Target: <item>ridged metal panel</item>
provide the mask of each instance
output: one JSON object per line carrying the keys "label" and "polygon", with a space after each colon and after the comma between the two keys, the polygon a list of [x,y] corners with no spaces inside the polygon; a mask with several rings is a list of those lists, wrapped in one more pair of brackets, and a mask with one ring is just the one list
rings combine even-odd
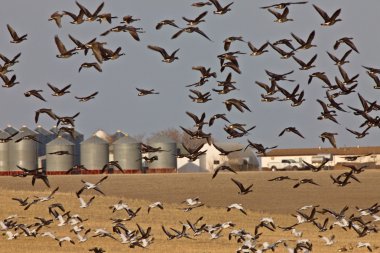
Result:
{"label": "ridged metal panel", "polygon": [[47,171],[66,171],[74,165],[74,155],[66,155],[48,154],[50,153],[58,151],[67,151],[71,154],[75,153],[74,152],[74,143],[71,142],[62,137],[57,137],[57,138],[46,144],[46,163]]}
{"label": "ridged metal panel", "polygon": [[[81,133],[75,130],[74,131],[74,135],[75,139],[72,138],[70,134],[66,133],[63,133],[62,136],[63,137],[73,143],[74,143],[74,165],[79,165],[81,161],[80,160],[81,155],[80,151],[81,149],[80,145],[83,141],[84,139],[84,135]],[[49,130],[57,135],[58,134],[59,128],[58,128],[54,126]]]}
{"label": "ridged metal panel", "polygon": [[[0,171],[9,171],[9,142],[5,142],[7,143],[0,143]],[[5,138],[9,137],[9,134],[1,131],[0,134],[0,138]]]}
{"label": "ridged metal panel", "polygon": [[102,168],[109,160],[109,143],[96,136],[92,136],[80,144],[80,163],[90,170],[97,170],[102,169]]}
{"label": "ridged metal panel", "polygon": [[114,160],[119,162],[120,165],[123,169],[128,170],[141,170],[142,168],[141,153],[139,149],[140,148],[140,144],[135,138],[125,136],[120,138],[112,144],[113,148]]}
{"label": "ridged metal panel", "polygon": [[155,161],[147,164],[149,169],[176,169],[177,167],[177,159],[175,156],[177,148],[176,142],[168,137],[164,136],[158,136],[153,138],[149,141],[149,145],[156,148],[161,146],[161,149],[166,151],[154,153],[149,153],[149,157],[157,156],[158,160]]}
{"label": "ridged metal panel", "polygon": [[46,144],[53,140],[55,138],[55,134],[45,129],[41,126],[39,126],[33,130],[37,133],[37,140],[42,143],[37,143],[37,153],[38,157],[46,155]]}
{"label": "ridged metal panel", "polygon": [[5,132],[11,135],[17,132],[18,132],[18,130],[10,125],[9,125],[4,129],[4,133]]}
{"label": "ridged metal panel", "polygon": [[15,141],[27,135],[37,135],[37,133],[33,131],[26,127],[22,127],[17,135],[13,137],[13,139],[9,145],[9,167],[10,171],[17,171],[17,165],[24,167],[28,169],[37,169],[37,142],[30,140],[23,140],[17,143]]}
{"label": "ridged metal panel", "polygon": [[120,130],[117,130],[112,136],[111,134],[112,143],[113,143],[120,139],[121,138],[126,137],[124,136],[128,136]]}

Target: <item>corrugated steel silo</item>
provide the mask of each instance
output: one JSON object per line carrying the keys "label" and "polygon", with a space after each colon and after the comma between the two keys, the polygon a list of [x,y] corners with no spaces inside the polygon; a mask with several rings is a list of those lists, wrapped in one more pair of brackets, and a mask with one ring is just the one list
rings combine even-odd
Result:
{"label": "corrugated steel silo", "polygon": [[[84,139],[84,135],[81,133],[75,130],[74,129],[74,134],[75,139],[72,138],[70,134],[62,131],[60,135],[71,142],[74,143],[74,165],[79,165],[80,163],[80,154],[81,146],[80,148],[81,141],[82,143]],[[59,128],[55,126],[54,126],[49,130],[57,135],[58,135]]]}
{"label": "corrugated steel silo", "polygon": [[9,149],[9,167],[10,171],[18,171],[17,165],[24,167],[28,169],[37,169],[37,143],[33,140],[22,140],[17,143],[15,141],[27,135],[32,135],[36,136],[38,134],[25,126],[23,126],[19,131],[17,135],[12,138],[14,139],[10,142]]}
{"label": "corrugated steel silo", "polygon": [[120,138],[112,144],[114,157],[113,160],[118,161],[123,170],[136,170],[141,171],[142,167],[141,154],[139,147],[140,149],[140,144],[135,138],[125,136]]}
{"label": "corrugated steel silo", "polygon": [[37,153],[39,157],[42,156],[46,155],[46,144],[53,140],[55,138],[55,134],[45,129],[40,125],[38,125],[34,130],[37,134],[37,140],[42,143],[37,143]]}
{"label": "corrugated steel silo", "polygon": [[[9,142],[4,142],[6,143],[0,143],[0,174],[5,173],[3,172],[9,171]],[[10,136],[8,133],[1,131],[0,132],[0,138],[4,139]]]}
{"label": "corrugated steel silo", "polygon": [[110,136],[112,140],[112,143],[116,141],[121,138],[126,137],[124,136],[128,136],[128,135],[124,133],[120,130],[117,130],[114,134]]}
{"label": "corrugated steel silo", "polygon": [[[48,173],[54,171],[66,171],[72,167],[73,167],[74,163],[74,143],[71,142],[60,136],[46,144],[46,163],[47,171]],[[59,151],[67,151],[70,153],[68,154],[61,155],[57,154],[48,154],[51,153],[56,152]]]}
{"label": "corrugated steel silo", "polygon": [[89,138],[81,143],[80,146],[80,164],[84,165],[87,169],[92,170],[100,170],[109,160],[109,146],[108,142],[105,141],[98,137],[94,135]]}
{"label": "corrugated steel silo", "polygon": [[158,152],[149,154],[149,157],[157,156],[159,160],[153,161],[154,162],[148,164],[148,168],[151,169],[157,170],[161,170],[164,172],[175,171],[177,167],[177,158],[176,160],[177,147],[176,142],[170,138],[165,136],[156,136],[149,140],[149,145],[156,148],[161,147],[161,149],[166,151]]}

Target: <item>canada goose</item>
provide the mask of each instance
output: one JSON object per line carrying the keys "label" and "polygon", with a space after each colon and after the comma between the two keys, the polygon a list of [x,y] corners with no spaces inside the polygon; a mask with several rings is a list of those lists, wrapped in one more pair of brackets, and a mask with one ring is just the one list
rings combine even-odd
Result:
{"label": "canada goose", "polygon": [[274,7],[275,8],[279,9],[283,9],[288,6],[295,4],[305,4],[308,2],[306,1],[301,1],[297,2],[284,2],[271,5],[267,6],[259,7],[262,9],[266,9]]}
{"label": "canada goose", "polygon": [[15,140],[15,143],[17,143],[24,140],[29,140],[34,141],[41,144],[41,142],[37,140],[37,137],[33,135],[25,135],[25,136],[18,138],[20,139]]}
{"label": "canada goose", "polygon": [[288,180],[292,180],[296,181],[299,179],[293,179],[288,176],[280,176],[267,180],[270,181],[279,181]]}
{"label": "canada goose", "polygon": [[299,59],[294,56],[292,57],[300,66],[299,70],[308,70],[316,66],[314,65],[312,65],[316,59],[317,58],[317,54],[316,54],[306,63],[303,61]]}
{"label": "canada goose", "polygon": [[344,65],[345,63],[349,63],[349,61],[346,61],[346,59],[350,54],[352,51],[352,49],[351,49],[347,51],[340,59],[335,56],[327,51],[327,53],[331,59],[335,62],[334,64],[338,66]]}
{"label": "canada goose", "polygon": [[115,167],[123,173],[124,173],[124,172],[121,166],[118,161],[110,161],[104,165],[101,170],[101,173],[103,173],[107,170],[105,169],[109,169],[111,167],[109,166]]}
{"label": "canada goose", "polygon": [[196,3],[192,3],[191,6],[196,7],[202,7],[212,5],[212,3],[210,2],[194,2]]}
{"label": "canada goose", "polygon": [[234,208],[238,210],[244,214],[247,215],[247,214],[242,205],[237,203],[236,203],[229,205],[227,208],[227,212],[228,212],[233,208]]}
{"label": "canada goose", "polygon": [[273,44],[269,43],[270,46],[277,52],[281,55],[281,59],[287,59],[295,55],[294,50],[288,52]]}
{"label": "canada goose", "polygon": [[132,26],[125,25],[121,26],[117,26],[110,29],[99,35],[101,36],[105,36],[111,32],[128,32],[132,37],[134,39],[137,41],[140,41],[139,35],[137,34],[141,33],[145,33],[144,32],[142,28],[137,28]]}
{"label": "canada goose", "polygon": [[281,39],[279,40],[278,40],[271,44],[275,45],[273,46],[284,45],[286,46],[293,51],[297,50],[296,49],[291,42],[293,41],[290,39]]}
{"label": "canada goose", "polygon": [[189,91],[196,95],[196,97],[189,95],[189,98],[191,98],[193,102],[200,103],[206,103],[208,101],[213,100],[209,97],[211,96],[210,92],[202,93],[200,91],[191,89]]}
{"label": "canada goose", "polygon": [[150,49],[160,53],[161,54],[163,58],[162,62],[170,63],[174,61],[175,60],[180,59],[174,55],[179,51],[179,48],[176,50],[170,55],[166,52],[166,50],[158,46],[150,45],[146,46]]}
{"label": "canada goose", "polygon": [[286,7],[283,11],[282,13],[277,12],[269,8],[267,10],[276,17],[276,20],[273,21],[279,23],[284,23],[290,21],[295,21],[292,19],[287,17],[289,13],[289,9]]}
{"label": "canada goose", "polygon": [[95,97],[98,93],[99,92],[95,92],[90,95],[83,97],[79,97],[75,96],[75,98],[79,100],[81,102],[86,102],[90,100],[95,98]]}
{"label": "canada goose", "polygon": [[247,105],[245,104],[245,100],[243,100],[231,98],[232,99],[228,99],[223,102],[225,105],[228,111],[231,111],[232,107],[233,106],[241,112],[244,112],[244,109],[248,110],[250,113],[251,111]]}
{"label": "canada goose", "polygon": [[193,65],[192,70],[196,70],[201,72],[201,78],[205,78],[204,79],[212,77],[216,78],[217,77],[216,72],[211,72],[211,68],[207,68],[203,66],[194,66]]}
{"label": "canada goose", "polygon": [[164,25],[168,25],[178,28],[180,28],[175,24],[175,20],[171,20],[165,19],[167,20],[161,20],[163,21],[158,22],[155,28],[156,30],[160,30]]}
{"label": "canada goose", "polygon": [[124,16],[122,19],[124,20],[119,23],[121,23],[130,24],[136,21],[140,21],[142,19],[137,18],[133,18],[133,16],[129,15]]}
{"label": "canada goose", "polygon": [[152,208],[156,208],[157,207],[161,209],[162,210],[164,209],[163,204],[160,202],[155,202],[153,203],[148,206],[148,210],[147,211],[149,215],[149,213]]}
{"label": "canada goose", "polygon": [[321,114],[317,119],[319,120],[328,119],[338,124],[339,124],[335,117],[336,116],[335,110],[329,110],[327,106],[324,102],[319,99],[317,99],[317,102],[322,106],[323,112],[319,113]]}
{"label": "canada goose", "polygon": [[293,186],[293,188],[298,188],[300,185],[308,183],[309,184],[313,184],[319,186],[319,184],[317,184],[317,183],[312,180],[314,179],[301,179],[300,181]]}
{"label": "canada goose", "polygon": [[4,61],[3,68],[7,68],[13,66],[17,63],[19,63],[18,59],[21,55],[21,53],[19,53],[16,55],[11,59],[7,58],[7,57],[0,53],[0,59]]}
{"label": "canada goose", "polygon": [[284,129],[280,132],[279,136],[281,136],[286,132],[292,132],[297,135],[301,137],[301,138],[305,138],[304,137],[295,127],[288,127]]}
{"label": "canada goose", "polygon": [[367,135],[369,134],[368,131],[371,127],[368,126],[364,131],[360,132],[356,131],[346,128],[346,130],[355,135],[355,138],[359,139],[363,138]]}
{"label": "canada goose", "polygon": [[367,70],[367,74],[374,80],[375,84],[373,87],[375,89],[380,89],[380,80],[376,73],[375,73],[368,71]]}
{"label": "canada goose", "polygon": [[18,36],[18,35],[14,29],[8,24],[7,23],[7,28],[12,38],[11,43],[20,43],[25,40],[27,40],[27,34],[21,35],[23,36]]}
{"label": "canada goose", "polygon": [[14,75],[9,79],[6,75],[0,74],[0,76],[4,83],[3,83],[2,87],[9,88],[13,87],[14,85],[19,84],[18,80],[16,83],[16,75]]}
{"label": "canada goose", "polygon": [[271,72],[267,70],[265,70],[266,74],[270,77],[269,80],[271,80],[272,82],[272,80],[276,81],[285,80],[290,82],[294,82],[294,80],[291,80],[287,79],[287,75],[292,74],[294,71],[293,70],[283,74],[278,74]]}
{"label": "canada goose", "polygon": [[195,19],[191,19],[184,17],[181,18],[186,21],[188,26],[195,26],[202,22],[206,22],[205,21],[203,18],[207,15],[208,12],[206,11],[198,15]]}
{"label": "canada goose", "polygon": [[56,45],[60,54],[57,54],[56,57],[59,58],[68,58],[75,54],[78,54],[78,52],[76,52],[76,48],[69,50],[68,51],[62,42],[59,38],[58,35],[54,35],[56,36],[54,37]]}
{"label": "canada goose", "polygon": [[218,119],[222,119],[230,123],[230,122],[226,117],[225,115],[227,114],[216,114],[211,117],[210,118],[208,123],[210,127],[211,126],[212,126],[215,120]]}
{"label": "canada goose", "polygon": [[86,62],[81,64],[79,69],[78,70],[79,73],[82,69],[83,68],[95,68],[98,72],[102,72],[102,69],[100,65],[98,64],[100,63],[94,62],[90,63]]}
{"label": "canada goose", "polygon": [[219,172],[223,170],[223,171],[227,170],[235,174],[237,174],[237,172],[233,170],[230,166],[223,165],[218,167],[214,170],[214,172],[212,178],[213,180],[216,177]]}
{"label": "canada goose", "polygon": [[257,154],[261,154],[265,155],[267,150],[272,149],[278,148],[277,147],[277,145],[272,147],[264,147],[262,144],[254,143],[249,140],[247,140],[249,144],[245,147],[244,151],[249,147],[251,147],[257,150],[256,152]]}
{"label": "canada goose", "polygon": [[237,193],[240,195],[244,195],[249,194],[247,193],[254,191],[251,189],[253,186],[253,184],[249,185],[248,187],[244,187],[242,183],[232,178],[231,179],[238,187],[240,191]]}
{"label": "canada goose", "polygon": [[[80,113],[80,112],[76,113],[75,115],[71,116],[65,116],[59,117],[61,116],[56,116],[58,120],[57,121],[56,127],[60,126],[59,125],[59,124],[66,125],[71,125],[72,127],[76,126],[74,125],[75,119]],[[68,130],[69,129],[65,129],[64,131]]]}
{"label": "canada goose", "polygon": [[335,148],[337,148],[335,138],[334,136],[338,134],[336,133],[323,132],[319,137],[321,138],[324,143],[324,141],[325,139],[329,140],[330,144]]}
{"label": "canada goose", "polygon": [[137,91],[139,91],[138,96],[143,96],[153,94],[159,94],[159,92],[155,92],[155,90],[153,89],[148,90],[144,89],[136,88]]}
{"label": "canada goose", "polygon": [[109,60],[113,60],[117,59],[121,56],[125,55],[125,53],[120,53],[120,52],[122,48],[120,47],[118,47],[115,51],[109,50],[111,49],[101,48],[101,50],[102,56],[105,61]]}
{"label": "canada goose", "polygon": [[50,152],[47,154],[54,155],[74,155],[69,152],[70,151],[58,150],[60,151]]}
{"label": "canada goose", "polygon": [[338,18],[338,17],[341,11],[341,9],[336,10],[330,17],[324,10],[323,10],[317,6],[313,4],[313,6],[315,9],[320,15],[324,20],[324,23],[321,24],[321,26],[331,26],[335,24],[336,22],[341,21],[343,20],[339,19]]}
{"label": "canada goose", "polygon": [[341,38],[337,40],[336,41],[333,47],[335,51],[336,50],[339,48],[340,44],[344,43],[345,44],[351,48],[353,50],[358,53],[359,53],[358,49],[357,48],[353,42],[352,43],[353,38],[351,37],[345,37]]}
{"label": "canada goose", "polygon": [[67,170],[65,174],[69,174],[73,171],[75,171],[75,172],[83,170],[88,171],[88,169],[83,165],[76,165]]}
{"label": "canada goose", "polygon": [[240,71],[239,65],[237,61],[228,61],[230,62],[226,62],[222,64],[220,71],[223,72],[226,67],[230,68],[239,74],[241,74],[241,69]]}
{"label": "canada goose", "polygon": [[69,134],[73,141],[74,140],[76,139],[75,131],[74,127],[61,127],[58,129],[57,136],[62,136],[66,133]]}
{"label": "canada goose", "polygon": [[218,0],[209,0],[215,7],[217,9],[212,12],[215,14],[217,14],[222,15],[232,10],[229,7],[234,3],[232,2],[228,4],[223,7],[220,4]]}
{"label": "canada goose", "polygon": [[297,36],[293,33],[291,33],[291,35],[300,45],[299,47],[294,50],[304,49],[308,49],[312,47],[316,47],[316,45],[313,45],[312,42],[315,36],[315,31],[313,30],[309,35],[306,41],[303,40]]}
{"label": "canada goose", "polygon": [[84,16],[85,14],[83,10],[81,9],[78,14],[79,15],[76,15],[73,13],[67,11],[63,11],[64,15],[70,16],[72,19],[71,24],[77,24],[77,25],[81,24],[85,21]]}
{"label": "canada goose", "polygon": [[332,108],[334,108],[338,110],[343,112],[347,112],[347,111],[343,109],[340,105],[344,104],[342,103],[338,103],[334,100],[334,96],[327,91],[326,92],[326,98],[329,100],[330,104],[327,104],[327,107]]}
{"label": "canada goose", "polygon": [[[344,67],[342,67],[338,65],[338,69],[344,81],[342,83],[346,85],[349,84],[356,83],[359,81],[355,80],[359,77],[359,74],[357,74],[350,78],[347,73],[343,68]],[[343,90],[341,87],[340,88]]]}
{"label": "canada goose", "polygon": [[102,178],[96,183],[93,183],[87,182],[83,180],[80,181],[85,185],[78,191],[79,196],[82,192],[84,191],[82,190],[89,189],[93,189],[98,192],[102,194],[103,195],[105,195],[99,188],[98,186],[105,180],[109,177],[107,176],[106,176]]}
{"label": "canada goose", "polygon": [[307,169],[309,169],[313,172],[317,172],[323,169],[326,164],[330,161],[330,159],[326,159],[326,158],[319,164],[321,165],[316,166],[307,162],[303,160],[302,161],[305,165]]}
{"label": "canada goose", "polygon": [[266,95],[270,95],[269,96],[274,94],[278,91],[277,86],[277,82],[275,80],[271,80],[271,86],[268,85],[262,82],[256,81],[254,82],[266,91]]}
{"label": "canada goose", "polygon": [[[234,152],[238,152],[242,150],[243,148],[231,150],[228,151],[218,146],[214,143],[213,142],[213,146],[220,152],[219,155],[222,156],[227,156],[232,153]],[[247,131],[249,131],[248,129]]]}
{"label": "canada goose", "polygon": [[206,116],[206,114],[204,113],[202,113],[201,117],[199,117],[196,115],[190,112],[186,111],[186,114],[190,117],[192,118],[195,123],[194,127],[195,127],[199,129],[200,129],[204,126],[203,125],[207,124],[204,120]]}
{"label": "canada goose", "polygon": [[265,50],[269,44],[269,42],[267,42],[262,45],[258,48],[254,47],[254,45],[249,41],[247,42],[249,49],[250,47],[251,52],[250,55],[253,56],[258,56],[264,54],[266,52],[268,52],[268,50]]}
{"label": "canada goose", "polygon": [[48,20],[48,21],[52,21],[54,20],[57,26],[60,28],[62,27],[61,22],[62,17],[66,14],[62,13],[59,13],[59,11],[55,11],[55,12],[51,14],[49,19]]}
{"label": "canada goose", "polygon": [[30,90],[24,93],[24,96],[27,97],[34,96],[39,99],[46,102],[46,101],[42,96],[40,93],[41,92],[43,92],[43,90],[37,90],[33,89],[31,90]]}
{"label": "canada goose", "polygon": [[71,35],[69,34],[68,36],[73,42],[76,46],[76,48],[74,48],[78,51],[79,50],[84,50],[84,54],[87,55],[88,51],[92,46],[92,43],[96,42],[96,38],[93,39],[86,43],[85,44],[81,42],[75,38]]}
{"label": "canada goose", "polygon": [[178,37],[184,32],[191,33],[195,32],[201,35],[210,41],[212,41],[206,34],[197,27],[193,26],[188,27],[184,28],[181,29],[172,36],[171,39],[174,39]]}
{"label": "canada goose", "polygon": [[104,6],[104,2],[101,3],[97,8],[94,13],[92,13],[86,8],[82,5],[76,1],[77,6],[81,9],[80,10],[88,17],[84,20],[91,22],[96,20],[100,11],[101,11]]}
{"label": "canada goose", "polygon": [[309,85],[314,77],[315,77],[321,80],[326,84],[329,86],[327,87],[332,87],[332,85],[327,76],[325,73],[326,72],[315,72],[309,75],[308,83]]}
{"label": "canada goose", "polygon": [[277,89],[286,97],[280,100],[281,101],[286,101],[295,99],[298,94],[297,93],[299,89],[299,84],[297,84],[297,86],[292,90],[294,91],[290,92],[278,85],[277,84]]}
{"label": "canada goose", "polygon": [[350,170],[355,174],[359,174],[365,171],[363,170],[369,166],[367,165],[361,166],[357,168],[355,165],[346,164],[342,164],[342,166],[352,169]]}
{"label": "canada goose", "polygon": [[112,19],[115,19],[119,17],[115,16],[111,16],[113,15],[110,13],[101,13],[103,14],[98,14],[97,18],[97,22],[98,20],[100,24],[101,23],[104,21],[106,21],[110,24],[112,23]]}
{"label": "canada goose", "polygon": [[24,199],[18,198],[12,198],[12,200],[14,200],[18,202],[19,202],[20,206],[26,206],[28,205],[28,201],[29,197],[28,197]]}
{"label": "canada goose", "polygon": [[227,38],[223,41],[224,43],[224,50],[227,51],[229,50],[230,46],[233,43],[231,42],[237,41],[246,42],[244,41],[242,36],[232,36]]}
{"label": "canada goose", "polygon": [[[149,164],[153,163],[153,162],[158,160],[158,155],[157,157],[156,155],[151,157],[143,156],[142,158],[145,162]],[[139,158],[137,161],[140,160]]]}

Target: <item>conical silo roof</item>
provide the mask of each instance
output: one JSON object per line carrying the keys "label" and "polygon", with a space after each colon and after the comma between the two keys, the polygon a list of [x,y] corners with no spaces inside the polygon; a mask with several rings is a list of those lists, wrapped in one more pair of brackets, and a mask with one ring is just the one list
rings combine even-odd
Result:
{"label": "conical silo roof", "polygon": [[4,139],[10,136],[10,134],[6,132],[0,130],[0,138],[3,139]]}
{"label": "conical silo roof", "polygon": [[112,136],[111,134],[112,143],[116,141],[121,138],[126,137],[124,136],[128,136],[129,135],[125,133],[120,130],[117,130]]}
{"label": "conical silo roof", "polygon": [[113,142],[112,141],[112,137],[107,133],[103,130],[100,129],[98,130],[92,134],[100,138],[109,143]]}
{"label": "conical silo roof", "polygon": [[109,143],[95,135],[92,136],[82,142],[81,144],[107,144]]}
{"label": "conical silo roof", "polygon": [[70,141],[62,137],[58,136],[58,137],[54,139],[45,145],[49,146],[54,145],[58,146],[63,145],[61,146],[69,145],[73,145],[75,144]]}
{"label": "conical silo roof", "polygon": [[37,136],[38,134],[34,131],[25,126],[23,126],[19,129],[19,133],[15,136],[15,139],[20,138],[24,136],[30,135]]}
{"label": "conical silo roof", "polygon": [[58,127],[54,126],[49,130],[49,131],[55,134],[57,134],[59,130]]}
{"label": "conical silo roof", "polygon": [[11,135],[19,131],[10,125],[9,125],[3,130],[6,132],[10,134]]}
{"label": "conical silo roof", "polygon": [[33,130],[36,132],[43,135],[48,136],[53,135],[54,133],[48,130],[47,130],[41,126],[40,125],[38,126]]}

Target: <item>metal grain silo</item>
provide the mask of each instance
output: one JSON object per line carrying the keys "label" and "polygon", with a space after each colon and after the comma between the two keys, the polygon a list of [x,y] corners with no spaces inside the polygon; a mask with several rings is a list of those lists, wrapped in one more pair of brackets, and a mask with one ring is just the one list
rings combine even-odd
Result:
{"label": "metal grain silo", "polygon": [[[9,170],[9,142],[4,142],[6,143],[0,143],[0,175],[2,174],[6,174]],[[6,138],[10,136],[8,133],[1,131],[0,132],[0,138]]]}
{"label": "metal grain silo", "polygon": [[[81,151],[80,145],[82,141],[83,143],[84,137],[85,136],[81,133],[75,130],[74,131],[74,139],[72,138],[70,134],[65,132],[61,132],[60,135],[71,142],[74,143],[74,165],[79,165],[80,163],[80,149]],[[59,128],[55,126],[54,126],[49,130],[52,132],[57,136],[59,131]]]}
{"label": "metal grain silo", "polygon": [[123,137],[127,136],[128,135],[124,133],[120,130],[117,130],[114,134],[110,136],[112,140],[112,143]]}
{"label": "metal grain silo", "polygon": [[28,169],[37,169],[37,143],[33,140],[22,140],[17,143],[15,141],[27,135],[32,135],[36,136],[38,134],[25,126],[19,129],[19,133],[15,136],[13,138],[9,145],[9,167],[10,171],[18,171],[17,165],[24,167]]}
{"label": "metal grain silo", "polygon": [[[60,136],[46,144],[46,162],[47,172],[56,172],[58,171],[65,172],[69,169],[74,166],[74,143],[73,143],[68,140]],[[67,151],[70,153],[68,154],[61,155],[57,154],[49,154],[58,151]]]}
{"label": "metal grain silo", "polygon": [[38,125],[34,130],[37,134],[37,140],[42,143],[37,143],[37,153],[39,157],[42,156],[46,155],[46,144],[53,140],[55,138],[55,134],[45,129],[40,125]]}
{"label": "metal grain silo", "polygon": [[89,138],[81,143],[80,146],[80,163],[90,170],[100,170],[109,160],[109,146],[108,142],[105,141],[98,137],[94,135]]}
{"label": "metal grain silo", "polygon": [[113,143],[113,160],[118,161],[123,170],[136,170],[141,171],[142,167],[141,155],[140,148],[140,144],[135,138],[125,136],[118,139],[118,140]]}
{"label": "metal grain silo", "polygon": [[154,173],[157,169],[158,173],[161,169],[162,172],[171,172],[176,170],[177,166],[177,158],[176,160],[177,147],[176,142],[170,138],[165,136],[156,136],[149,140],[149,145],[156,148],[161,147],[161,149],[166,151],[158,152],[149,154],[149,157],[157,156],[158,160],[155,161],[147,164],[149,169],[154,169]]}

